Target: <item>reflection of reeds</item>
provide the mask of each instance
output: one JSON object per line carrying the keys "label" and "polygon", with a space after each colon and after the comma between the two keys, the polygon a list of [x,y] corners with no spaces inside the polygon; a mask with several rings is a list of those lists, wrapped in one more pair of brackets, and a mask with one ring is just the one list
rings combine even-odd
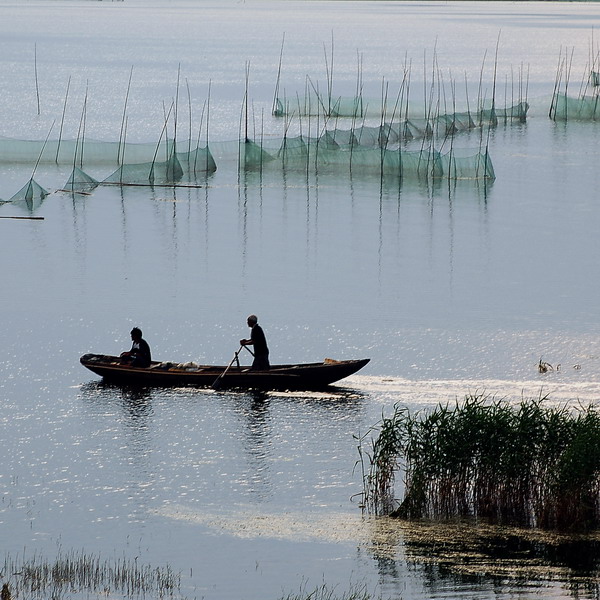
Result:
{"label": "reflection of reeds", "polygon": [[600,538],[598,532],[580,533],[549,531],[538,529],[492,525],[479,521],[457,519],[441,522],[426,520],[405,521],[397,519],[378,518],[371,521],[374,525],[372,551],[375,558],[380,561],[397,560],[400,546],[409,568],[417,568],[423,573],[430,598],[442,596],[441,590],[460,589],[474,581],[509,580],[519,587],[519,581],[532,593],[534,588],[547,589],[549,580],[557,598],[597,598],[600,591],[598,580],[600,552]]}
{"label": "reflection of reeds", "polygon": [[[407,409],[396,408],[393,417],[383,419],[377,427],[378,433],[367,455],[370,463],[364,482],[365,505],[373,512],[394,514],[404,518],[473,516],[503,523],[563,529],[588,529],[600,526],[600,412],[594,406],[571,409],[544,406],[544,399],[524,401],[516,406],[481,395],[471,395],[454,407],[440,405],[428,414],[409,414]],[[393,496],[395,474],[401,467],[404,471],[406,491],[401,502],[396,508]]]}
{"label": "reflection of reeds", "polygon": [[100,593],[110,596],[114,593],[120,593],[124,598],[139,597],[149,593],[152,597],[171,597],[178,591],[180,583],[180,575],[173,572],[169,566],[162,568],[154,568],[126,558],[116,559],[103,559],[93,554],[70,552],[66,554],[59,554],[53,562],[37,556],[29,558],[21,557],[14,559],[7,555],[1,571],[6,577],[10,576],[9,586],[13,596],[23,598],[44,597],[59,598],[67,596],[75,590]]}

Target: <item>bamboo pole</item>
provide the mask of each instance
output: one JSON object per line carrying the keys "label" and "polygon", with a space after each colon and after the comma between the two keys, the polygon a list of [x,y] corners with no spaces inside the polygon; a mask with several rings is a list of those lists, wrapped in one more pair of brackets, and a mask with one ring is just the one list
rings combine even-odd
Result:
{"label": "bamboo pole", "polygon": [[68,95],[71,81],[71,77],[69,75],[65,97],[62,114],[59,135],[57,146],[55,161],[58,165],[59,154],[62,137],[64,123],[66,111]]}
{"label": "bamboo pole", "polygon": [[277,110],[277,104],[278,100],[280,83],[282,64],[283,55],[285,39],[285,31],[282,38],[282,41],[279,60],[277,76],[272,108],[272,114],[275,115]]}
{"label": "bamboo pole", "polygon": [[37,111],[38,117],[41,113],[40,106],[39,81],[38,83],[37,57],[37,44],[34,44],[34,68],[35,82],[37,102]]}
{"label": "bamboo pole", "polygon": [[[119,137],[119,141],[117,153],[117,164],[120,165],[122,164],[121,157],[121,148],[124,147],[124,131],[126,116],[128,100],[130,92],[133,71],[133,67],[132,65],[130,72],[128,83],[127,90],[124,103],[120,134]],[[123,153],[124,155],[124,148]]]}
{"label": "bamboo pole", "polygon": [[189,81],[186,77],[187,98],[188,96],[189,122],[188,157],[188,165],[189,163],[189,157],[191,152],[192,140],[192,106],[191,93],[189,83]]}

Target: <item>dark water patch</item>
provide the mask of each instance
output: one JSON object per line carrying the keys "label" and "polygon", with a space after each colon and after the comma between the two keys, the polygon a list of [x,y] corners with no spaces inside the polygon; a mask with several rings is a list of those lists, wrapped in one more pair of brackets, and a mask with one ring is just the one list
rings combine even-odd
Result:
{"label": "dark water patch", "polygon": [[523,590],[557,586],[573,597],[595,598],[600,590],[600,534],[596,532],[584,535],[563,535],[517,528],[501,527],[473,521],[459,521],[436,523],[429,521],[391,523],[384,518],[379,525],[370,550],[378,562],[382,575],[394,579],[404,560],[409,569],[423,577],[426,588],[436,594],[449,588],[479,590]]}

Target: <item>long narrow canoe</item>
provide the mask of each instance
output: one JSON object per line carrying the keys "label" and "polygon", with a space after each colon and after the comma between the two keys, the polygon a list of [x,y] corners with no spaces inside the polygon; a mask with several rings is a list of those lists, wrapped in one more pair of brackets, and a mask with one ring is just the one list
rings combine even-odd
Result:
{"label": "long narrow canoe", "polygon": [[85,354],[80,359],[81,364],[107,381],[129,385],[158,386],[186,386],[211,387],[218,378],[219,389],[228,388],[274,390],[314,390],[323,388],[357,372],[368,363],[370,359],[348,360],[340,361],[329,359],[316,363],[274,365],[268,370],[254,371],[246,367],[233,365],[228,368],[224,366],[200,365],[192,363],[177,363],[153,361],[148,368],[133,367],[124,363],[119,357],[99,354]]}

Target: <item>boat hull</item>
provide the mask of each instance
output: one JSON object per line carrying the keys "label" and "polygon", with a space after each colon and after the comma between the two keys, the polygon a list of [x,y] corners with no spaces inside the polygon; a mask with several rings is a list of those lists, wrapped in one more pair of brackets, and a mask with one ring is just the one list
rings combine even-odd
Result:
{"label": "boat hull", "polygon": [[119,357],[95,354],[85,354],[80,359],[81,364],[107,381],[127,385],[152,386],[183,386],[212,387],[218,379],[218,389],[231,388],[273,390],[314,390],[323,388],[355,373],[366,365],[370,359],[338,361],[327,359],[320,363],[311,363],[291,365],[274,365],[267,371],[253,371],[247,367],[231,366],[223,376],[227,366],[195,365],[185,365],[153,361],[149,368],[133,367],[123,363]]}

